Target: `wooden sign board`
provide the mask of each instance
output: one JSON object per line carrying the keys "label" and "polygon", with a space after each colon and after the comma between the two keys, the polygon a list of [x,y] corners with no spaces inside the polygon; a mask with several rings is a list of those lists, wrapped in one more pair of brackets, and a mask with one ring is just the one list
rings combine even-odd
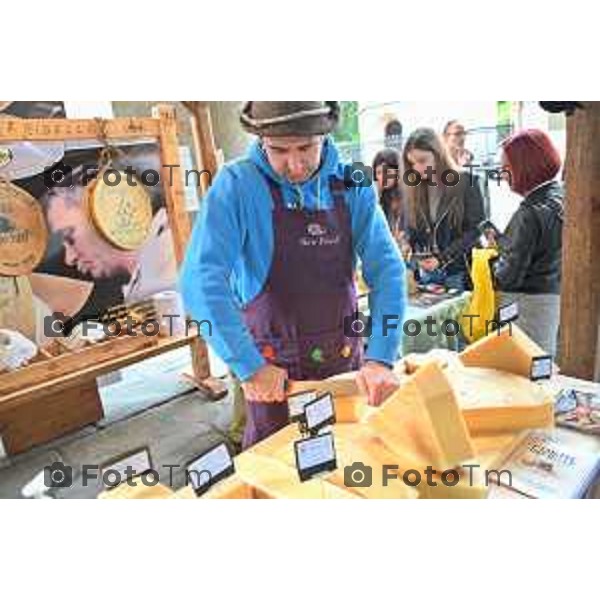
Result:
{"label": "wooden sign board", "polygon": [[[117,370],[128,364],[186,344],[191,346],[196,377],[200,380],[210,377],[210,372],[205,342],[195,334],[178,339],[154,341],[149,345],[116,338],[80,351],[56,356],[40,355],[35,363],[16,372],[0,374],[0,426],[7,451],[10,455],[102,419],[102,411],[97,394],[90,392],[95,385],[94,378],[110,369]],[[172,106],[161,106],[154,109],[152,118],[90,119],[24,119],[4,118],[0,120],[0,144],[14,142],[62,142],[94,140],[115,146],[121,143],[155,143],[159,149],[161,166],[160,179],[169,184],[163,186],[167,220],[172,236],[175,261],[179,265],[184,257],[191,227],[186,207],[177,136],[175,112]],[[26,225],[33,231],[40,212],[23,200],[21,229]],[[42,228],[38,232],[30,262],[33,266],[40,248],[47,247]],[[16,378],[20,384],[15,390]],[[82,390],[91,390],[83,395]]]}

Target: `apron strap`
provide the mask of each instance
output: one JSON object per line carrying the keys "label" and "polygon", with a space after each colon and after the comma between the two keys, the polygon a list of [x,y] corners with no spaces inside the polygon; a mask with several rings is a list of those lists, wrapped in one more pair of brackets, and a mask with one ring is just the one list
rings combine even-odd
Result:
{"label": "apron strap", "polygon": [[329,184],[331,193],[334,200],[334,205],[337,210],[345,208],[346,196],[346,187],[344,181],[332,175],[329,179]]}

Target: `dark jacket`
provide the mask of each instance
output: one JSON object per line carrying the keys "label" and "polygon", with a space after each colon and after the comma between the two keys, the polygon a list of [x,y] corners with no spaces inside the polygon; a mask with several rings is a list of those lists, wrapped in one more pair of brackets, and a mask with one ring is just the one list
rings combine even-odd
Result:
{"label": "dark jacket", "polygon": [[495,266],[494,270],[498,288],[503,291],[534,294],[549,293],[560,294],[563,211],[563,192],[561,184],[555,181],[551,181],[531,193],[524,199],[511,219],[505,232],[506,246]]}
{"label": "dark jacket", "polygon": [[[468,255],[471,249],[475,244],[479,236],[478,227],[485,218],[483,200],[481,189],[476,180],[467,173],[463,173],[457,185],[445,187],[437,209],[435,223],[431,222],[428,206],[417,206],[417,217],[416,228],[409,228],[408,233],[412,249],[416,252],[431,251],[439,260],[448,275],[466,273]],[[463,203],[463,214],[462,223],[455,224],[451,222],[448,215],[453,205],[458,202]]]}

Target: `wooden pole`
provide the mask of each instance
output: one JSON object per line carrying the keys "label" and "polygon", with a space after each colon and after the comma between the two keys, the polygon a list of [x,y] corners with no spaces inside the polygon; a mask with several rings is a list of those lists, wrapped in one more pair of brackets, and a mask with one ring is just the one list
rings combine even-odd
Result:
{"label": "wooden pole", "polygon": [[[165,188],[166,200],[175,249],[177,263],[181,266],[185,253],[185,248],[190,236],[191,226],[185,203],[182,174],[180,166],[168,168],[164,166],[162,177],[166,183]],[[152,115],[160,119],[160,135],[162,159],[163,165],[180,165],[177,137],[175,110],[170,106],[163,105],[155,108]],[[206,343],[202,338],[196,337],[190,344],[194,377],[199,380],[210,378],[210,368]]]}
{"label": "wooden pole", "polygon": [[[202,177],[200,181],[202,193],[205,194],[218,168],[217,153],[215,145],[209,108],[205,102],[195,101],[181,101],[191,113],[192,129],[197,160],[201,161],[201,168],[210,173],[210,178]],[[199,387],[216,398],[221,397],[223,393],[223,386],[219,385],[211,376],[208,352],[205,342],[199,338],[196,347],[192,346],[192,363],[193,379]]]}
{"label": "wooden pole", "polygon": [[201,168],[210,173],[210,178],[206,177],[202,177],[200,182],[203,195],[207,192],[211,179],[215,176],[218,169],[217,149],[215,145],[211,115],[209,107],[205,102],[193,101],[182,102],[191,113],[191,117],[192,131],[196,155],[201,163]]}
{"label": "wooden pole", "polygon": [[567,118],[567,152],[565,168],[566,173],[565,219],[563,233],[560,345],[560,364],[562,372],[567,375],[588,379],[594,378],[599,336],[598,332],[600,305],[600,102],[583,102],[583,107]]}

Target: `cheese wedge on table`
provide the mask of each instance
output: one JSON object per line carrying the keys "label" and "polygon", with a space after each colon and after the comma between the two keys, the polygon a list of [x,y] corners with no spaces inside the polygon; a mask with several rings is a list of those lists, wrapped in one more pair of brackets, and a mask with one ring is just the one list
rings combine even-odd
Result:
{"label": "cheese wedge on table", "polygon": [[497,432],[518,431],[524,429],[552,427],[554,423],[554,399],[542,386],[533,382],[527,378],[495,369],[468,367],[448,370],[446,374],[456,394],[461,410],[471,434],[476,435]]}
{"label": "cheese wedge on table", "polygon": [[449,381],[440,367],[433,362],[423,366],[412,376],[389,398],[376,410],[369,414],[365,420],[392,451],[406,468],[424,468],[428,466],[441,469],[452,468],[475,456],[475,452],[455,394]]}
{"label": "cheese wedge on table", "polygon": [[[397,465],[399,460],[365,424],[337,424],[332,427],[336,452],[338,468],[332,472],[321,476],[327,483],[340,489],[342,494],[350,494],[361,498],[378,499],[414,499],[419,496],[416,489],[403,483],[401,479],[390,480],[387,486],[383,485],[382,473],[384,464]],[[294,441],[300,437],[293,427],[288,427],[286,432],[278,432],[274,437],[253,447],[246,453],[269,458],[292,470],[292,477],[298,479],[295,469]],[[346,486],[345,467],[353,467],[357,463],[362,463],[370,472],[371,485]],[[306,482],[299,485],[305,485],[311,482]]]}
{"label": "cheese wedge on table", "polygon": [[460,360],[466,367],[476,367],[496,369],[529,378],[531,372],[532,358],[547,355],[545,351],[532,340],[516,325],[505,326],[498,331],[492,333],[469,346],[460,354]]}
{"label": "cheese wedge on table", "polygon": [[[375,435],[365,426],[342,424],[333,427],[337,454],[338,469],[328,476],[329,481],[364,499],[416,499],[420,496],[417,488],[403,482],[401,474],[403,469],[394,453]],[[397,478],[388,477],[384,483],[384,465],[388,465],[390,474],[397,475]]]}
{"label": "cheese wedge on table", "polygon": [[324,477],[317,477],[304,482],[300,482],[296,469],[275,458],[246,452],[237,457],[238,476],[245,482],[253,488],[253,498],[258,499],[358,499],[358,497],[332,484]]}

